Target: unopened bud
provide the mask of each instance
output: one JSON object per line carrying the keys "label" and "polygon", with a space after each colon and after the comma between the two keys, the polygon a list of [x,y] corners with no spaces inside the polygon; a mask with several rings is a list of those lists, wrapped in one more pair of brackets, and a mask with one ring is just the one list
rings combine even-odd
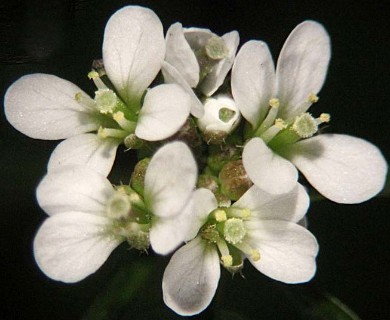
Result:
{"label": "unopened bud", "polygon": [[238,200],[253,184],[249,178],[244,168],[242,160],[235,160],[227,163],[222,169],[219,174],[219,178],[221,186],[221,191],[232,200]]}
{"label": "unopened bud", "polygon": [[144,183],[146,171],[148,166],[150,162],[150,158],[145,158],[143,159],[137,163],[132,174],[130,182],[131,187],[137,192],[142,195],[144,194]]}

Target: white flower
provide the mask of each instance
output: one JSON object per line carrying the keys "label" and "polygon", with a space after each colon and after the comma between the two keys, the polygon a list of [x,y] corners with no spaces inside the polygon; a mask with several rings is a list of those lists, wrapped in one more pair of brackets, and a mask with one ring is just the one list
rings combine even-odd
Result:
{"label": "white flower", "polygon": [[48,277],[65,282],[77,282],[95,272],[105,261],[113,250],[123,241],[128,241],[131,246],[140,250],[146,250],[150,243],[154,251],[161,254],[168,254],[194,233],[192,225],[193,217],[192,197],[197,175],[196,163],[188,147],[183,142],[173,142],[159,149],[152,158],[146,172],[144,194],[144,198],[127,186],[114,187],[103,175],[84,166],[64,166],[48,173],[37,188],[37,198],[40,205],[50,217],[41,226],[34,240],[34,255],[38,265]]}
{"label": "white flower", "polygon": [[317,132],[319,124],[330,121],[329,114],[322,114],[317,119],[305,111],[319,99],[316,95],[324,83],[330,58],[330,39],[322,25],[313,21],[305,21],[296,27],[288,37],[279,56],[276,71],[267,45],[260,41],[250,41],[244,44],[237,55],[232,71],[232,91],[235,101],[243,116],[252,126],[251,139],[245,146],[243,153],[243,162],[250,179],[259,187],[271,193],[285,193],[295,186],[298,175],[295,165],[313,186],[323,195],[333,201],[343,203],[358,203],[373,197],[383,188],[387,170],[387,164],[380,151],[372,144],[364,140],[346,135],[332,134],[320,134],[313,137]]}
{"label": "white flower", "polygon": [[223,207],[218,208],[216,199],[210,190],[202,189],[197,189],[194,199],[200,230],[198,236],[175,252],[165,271],[162,284],[165,303],[179,315],[194,315],[204,310],[210,303],[216,291],[220,275],[220,263],[231,272],[238,272],[242,267],[244,258],[248,258],[252,265],[261,272],[271,278],[287,283],[299,283],[309,281],[314,275],[316,268],[315,258],[318,251],[318,244],[313,235],[306,229],[298,224],[308,210],[309,198],[303,187],[298,184],[289,193],[282,195],[271,195],[254,186],[249,189],[238,201],[229,208]]}
{"label": "white flower", "polygon": [[[189,96],[177,85],[162,85],[147,90],[159,71],[165,54],[165,44],[162,23],[152,10],[136,6],[128,6],[116,12],[109,20],[105,29],[103,47],[103,57],[105,72],[116,91],[111,90],[99,76],[98,72],[92,72],[88,75],[93,79],[98,89],[95,93],[95,98],[91,99],[87,94],[75,85],[54,75],[42,74],[33,74],[24,76],[11,85],[5,96],[5,113],[8,120],[16,129],[32,138],[52,140],[70,138],[57,148],[49,170],[59,165],[76,164],[86,164],[107,175],[111,168],[118,144],[136,138],[152,141],[161,140],[173,135],[184,123],[189,113]],[[98,135],[88,134],[98,130]],[[147,89],[146,96],[142,96]]]}
{"label": "white flower", "polygon": [[162,71],[164,76],[165,82],[178,84],[190,95],[192,100],[191,107],[191,112],[195,117],[200,118],[203,113],[203,108],[201,103],[192,88],[196,88],[204,95],[208,97],[212,96],[222,84],[227,74],[231,69],[239,42],[239,36],[236,30],[219,37],[207,29],[193,28],[182,28],[181,23],[174,23],[168,30],[166,36],[166,51],[165,60],[162,65]]}

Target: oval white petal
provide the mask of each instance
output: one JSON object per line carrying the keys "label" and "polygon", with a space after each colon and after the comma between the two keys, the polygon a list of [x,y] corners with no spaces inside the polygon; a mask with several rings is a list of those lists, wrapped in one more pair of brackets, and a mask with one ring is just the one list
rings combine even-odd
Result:
{"label": "oval white petal", "polygon": [[309,139],[303,140],[290,146],[287,155],[291,160],[305,176],[310,183],[324,196],[333,201],[340,203],[359,203],[367,200],[373,197],[383,189],[387,173],[387,165],[386,161],[378,148],[369,142],[362,139],[346,135],[332,134],[323,134]]}
{"label": "oval white petal", "polygon": [[184,36],[182,25],[179,23],[175,23],[167,30],[166,41],[166,50],[165,61],[177,69],[190,87],[196,87],[199,81],[199,65],[195,55],[187,41]]}
{"label": "oval white petal", "polygon": [[193,211],[192,215],[188,217],[189,223],[189,229],[187,232],[187,236],[184,241],[192,240],[198,233],[200,229],[206,221],[208,216],[212,211],[218,207],[217,201],[213,193],[209,189],[201,188],[196,190],[193,194]]}
{"label": "oval white petal", "polygon": [[48,171],[52,171],[57,169],[60,167],[68,165],[84,165],[100,173],[105,176],[107,176],[111,170],[112,166],[114,162],[119,141],[114,139],[101,139],[95,134],[81,134],[65,140],[56,147],[50,157],[48,165]]}
{"label": "oval white petal", "polygon": [[163,84],[150,89],[147,93],[145,97],[143,106],[140,112],[136,128],[135,133],[139,138],[150,141],[156,141],[165,139],[176,133],[185,122],[189,115],[191,102],[190,97],[181,87],[175,84]]}
{"label": "oval white petal", "polygon": [[280,102],[279,117],[285,119],[289,119],[306,111],[310,106],[308,99],[310,94],[317,94],[321,89],[325,79],[331,54],[330,47],[330,39],[328,34],[322,25],[313,21],[305,21],[297,26],[291,33],[287,39],[283,47],[278,60],[276,73],[277,91]]}
{"label": "oval white petal", "polygon": [[173,66],[168,63],[164,61],[162,64],[162,73],[164,77],[164,81],[169,84],[174,83],[172,84],[177,84],[190,96],[191,102],[190,111],[193,116],[197,118],[202,117],[204,113],[203,106],[199,99],[186,81],[181,75]]}
{"label": "oval white petal", "polygon": [[216,35],[209,30],[210,29],[200,28],[184,28],[184,35],[192,50],[196,52],[197,51],[203,49],[206,45],[208,40],[213,36],[215,36]]}
{"label": "oval white petal", "polygon": [[253,138],[245,145],[242,157],[245,170],[254,184],[265,191],[272,194],[282,194],[290,191],[295,187],[298,176],[297,171],[293,164],[275,153],[259,138]]}
{"label": "oval white petal", "polygon": [[164,273],[162,285],[164,301],[166,305],[177,313],[183,316],[188,316],[198,314],[207,308],[214,296],[219,282],[220,274],[219,257],[216,249],[207,245],[205,242],[198,237],[191,241],[176,252],[172,257]]}
{"label": "oval white petal", "polygon": [[93,117],[93,111],[78,103],[75,98],[76,93],[80,93],[88,99],[90,99],[88,95],[75,85],[68,81],[52,75],[44,74],[30,74],[22,77],[10,86],[7,91],[4,100],[5,114],[8,120],[15,128],[29,137],[37,139],[54,140],[67,138],[78,134],[95,130],[99,128],[99,122]]}
{"label": "oval white petal", "polygon": [[278,220],[266,220],[262,221],[251,221],[246,223],[250,237],[249,241],[253,247],[259,250],[261,259],[255,262],[249,256],[248,258],[254,267],[264,274],[273,279],[287,283],[296,283],[307,282],[314,276],[316,269],[316,265],[315,258],[318,252],[318,244],[314,236],[308,230],[294,223]]}
{"label": "oval white petal", "polygon": [[255,186],[252,186],[238,201],[234,203],[233,207],[251,210],[251,220],[255,220],[259,219],[264,220],[283,220],[297,222],[304,217],[309,207],[310,200],[308,195],[303,186],[298,183],[291,191],[284,194],[279,194],[275,195],[267,193]]}
{"label": "oval white petal", "polygon": [[266,43],[259,41],[249,41],[242,46],[238,53],[233,66],[231,84],[233,97],[244,118],[255,128],[264,120],[269,108],[269,101],[272,97],[275,83],[275,70],[271,54]]}
{"label": "oval white petal", "polygon": [[154,79],[159,71],[165,54],[165,43],[161,21],[153,11],[149,9],[137,6],[127,6],[116,12],[109,20],[106,26],[104,34],[103,51],[103,57],[105,69],[110,80],[118,91],[123,99],[130,104],[138,103],[146,89]]}
{"label": "oval white petal", "polygon": [[165,145],[156,152],[149,163],[145,176],[145,200],[149,208],[153,214],[159,217],[173,217],[179,214],[189,200],[195,187],[197,176],[197,166],[194,158],[190,150],[184,142],[173,142]]}
{"label": "oval white petal", "polygon": [[192,199],[190,199],[183,209],[180,210],[180,213],[173,217],[156,217],[152,224],[150,231],[150,242],[151,246],[156,253],[163,255],[169,254],[186,240],[190,237],[193,238],[193,230],[194,226],[192,224],[194,221],[194,207]]}
{"label": "oval white petal", "polygon": [[77,211],[99,215],[104,215],[106,202],[115,190],[107,179],[102,175],[84,166],[64,166],[48,173],[38,185],[36,193],[38,203],[47,214],[52,215],[69,211]]}
{"label": "oval white petal", "polygon": [[40,228],[34,240],[34,256],[37,263],[41,270],[49,277],[55,280],[71,283],[79,281],[93,273],[103,264],[114,249],[119,245],[120,241],[105,234],[105,230],[110,222],[107,218],[76,212],[67,212],[50,217],[46,220]]}
{"label": "oval white petal", "polygon": [[233,64],[239,43],[239,35],[237,31],[233,31],[222,36],[222,40],[223,39],[228,50],[228,57],[221,60],[213,67],[211,72],[206,76],[199,86],[200,91],[205,95],[209,97],[214,94],[223,83],[225,79]]}

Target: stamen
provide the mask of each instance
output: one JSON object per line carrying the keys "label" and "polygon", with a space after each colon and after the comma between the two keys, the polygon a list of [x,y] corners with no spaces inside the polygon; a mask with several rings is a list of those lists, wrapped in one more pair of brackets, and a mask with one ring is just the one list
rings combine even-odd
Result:
{"label": "stamen", "polygon": [[269,128],[260,136],[265,143],[267,143],[271,141],[279,132],[287,127],[287,125],[283,120],[279,118],[280,119],[276,119],[274,125]]}
{"label": "stamen", "polygon": [[127,135],[128,134],[125,130],[106,128],[100,127],[98,130],[98,137],[103,139],[108,138],[115,138],[124,139]]}
{"label": "stamen", "polygon": [[261,257],[260,253],[258,249],[254,249],[247,243],[242,242],[240,243],[235,245],[235,247],[242,251],[244,253],[254,261],[259,261]]}
{"label": "stamen", "polygon": [[266,117],[257,131],[257,133],[261,134],[262,133],[268,129],[275,121],[278,111],[278,109],[280,105],[279,99],[275,98],[273,98],[269,100],[269,104],[270,108]]}
{"label": "stamen", "polygon": [[108,89],[107,87],[101,79],[99,73],[95,71],[92,71],[88,73],[88,77],[91,81],[92,79],[94,83],[97,88],[100,89],[105,90],[103,89]]}
{"label": "stamen", "polygon": [[226,243],[223,239],[220,239],[216,242],[219,252],[220,250],[221,256],[230,256],[230,252],[228,247]]}
{"label": "stamen", "polygon": [[218,210],[213,211],[212,215],[213,215],[216,221],[221,222],[225,221],[227,220],[227,216],[225,210],[221,209],[216,209]]}
{"label": "stamen", "polygon": [[136,122],[130,121],[126,119],[123,112],[119,111],[113,114],[113,119],[118,123],[121,128],[131,133],[133,133],[135,132],[136,124],[137,126]]}
{"label": "stamen", "polygon": [[231,207],[227,209],[227,210],[229,217],[233,217],[245,219],[249,218],[251,215],[251,211],[247,208],[243,209],[241,208]]}
{"label": "stamen", "polygon": [[227,255],[225,256],[221,256],[221,261],[224,267],[231,267],[233,264],[233,257],[231,255]]}
{"label": "stamen", "polygon": [[330,114],[326,113],[322,113],[319,118],[316,119],[317,125],[318,125],[322,123],[326,123],[330,122]]}
{"label": "stamen", "polygon": [[313,93],[311,93],[308,98],[308,101],[311,103],[317,103],[319,99],[319,97]]}
{"label": "stamen", "polygon": [[83,93],[81,92],[79,92],[75,94],[75,100],[80,104],[84,106],[88,109],[92,110],[96,110],[96,105],[95,101],[88,96],[83,95]]}

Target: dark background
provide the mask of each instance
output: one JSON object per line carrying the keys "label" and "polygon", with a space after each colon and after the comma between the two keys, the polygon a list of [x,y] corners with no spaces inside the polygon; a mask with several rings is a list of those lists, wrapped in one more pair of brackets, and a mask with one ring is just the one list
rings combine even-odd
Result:
{"label": "dark background", "polygon": [[[9,85],[24,74],[40,72],[53,74],[69,80],[92,94],[93,87],[86,77],[93,59],[100,58],[104,26],[110,15],[123,6],[129,4],[138,4],[154,9],[166,28],[178,20],[185,26],[206,27],[219,34],[235,29],[239,31],[242,43],[250,39],[265,40],[276,58],[287,36],[296,25],[306,19],[316,20],[324,24],[332,39],[332,58],[327,80],[313,113],[329,112],[332,118],[328,131],[355,135],[369,140],[382,150],[386,158],[390,159],[389,130],[390,108],[388,95],[390,78],[389,23],[389,9],[387,1],[262,1],[252,3],[245,1],[121,1],[55,0],[51,1],[0,1],[0,96]],[[3,110],[0,119],[0,178],[1,290],[0,319],[143,319],[180,319],[162,303],[161,277],[168,259],[152,255],[140,257],[124,245],[118,248],[98,272],[78,284],[67,285],[47,279],[36,266],[32,254],[32,242],[36,231],[45,216],[35,202],[35,187],[45,172],[48,159],[57,142],[33,140],[16,131],[5,121]],[[248,262],[244,270],[245,280],[238,276],[233,279],[224,270],[214,303],[198,318],[211,319],[321,319],[340,319],[325,313],[321,292],[327,292],[336,296],[364,319],[389,320],[389,219],[389,199],[382,196],[359,205],[339,205],[326,201],[312,203],[309,213],[309,228],[316,236],[320,245],[317,275],[308,285],[288,286],[268,279],[253,269]],[[120,154],[112,182],[127,181],[132,169],[130,154]]]}

